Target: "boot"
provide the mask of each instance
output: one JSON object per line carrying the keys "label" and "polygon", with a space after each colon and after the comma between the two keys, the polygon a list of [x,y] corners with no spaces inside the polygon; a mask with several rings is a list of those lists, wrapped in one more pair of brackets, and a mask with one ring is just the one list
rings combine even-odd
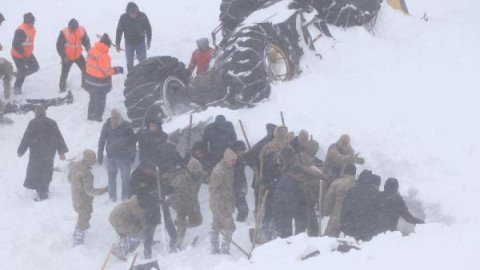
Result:
{"label": "boot", "polygon": [[218,254],[220,253],[219,242],[219,233],[215,231],[210,231],[212,232],[209,232],[210,237],[211,249],[211,254]]}
{"label": "boot", "polygon": [[126,257],[128,253],[128,242],[126,237],[122,237],[119,242],[120,243],[115,244],[115,245],[112,250],[112,254],[121,260],[126,260]]}
{"label": "boot", "polygon": [[232,234],[234,233],[229,232],[225,232],[225,234],[223,237],[221,245],[221,250],[220,252],[221,254],[230,255],[230,246],[232,238]]}
{"label": "boot", "polygon": [[128,237],[126,238],[127,246],[127,253],[130,253],[135,251],[139,245],[140,245],[141,241],[139,238],[135,237]]}
{"label": "boot", "polygon": [[84,243],[84,241],[85,231],[82,231],[78,229],[76,229],[73,235],[73,247],[75,247],[79,245],[83,245]]}

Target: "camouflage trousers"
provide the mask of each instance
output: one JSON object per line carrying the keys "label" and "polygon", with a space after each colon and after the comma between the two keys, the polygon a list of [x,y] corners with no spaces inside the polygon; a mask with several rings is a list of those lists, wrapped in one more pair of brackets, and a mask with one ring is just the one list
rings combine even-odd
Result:
{"label": "camouflage trousers", "polygon": [[202,224],[203,218],[200,211],[188,211],[190,212],[177,211],[176,222],[179,242],[182,242],[184,238],[186,231],[187,228],[191,228],[196,227]]}
{"label": "camouflage trousers", "polygon": [[3,81],[4,95],[5,99],[9,99],[10,98],[11,86],[11,82],[13,75],[13,67],[11,63],[5,59],[4,58],[0,58],[0,77]]}
{"label": "camouflage trousers", "polygon": [[77,230],[84,231],[90,228],[90,226],[89,222],[91,218],[91,212],[89,211],[78,211],[78,215],[76,227]]}
{"label": "camouflage trousers", "polygon": [[225,232],[234,232],[235,230],[236,229],[232,211],[227,211],[223,209],[214,209],[216,208],[212,209],[213,217],[213,221],[211,225],[213,231],[218,232],[222,231]]}

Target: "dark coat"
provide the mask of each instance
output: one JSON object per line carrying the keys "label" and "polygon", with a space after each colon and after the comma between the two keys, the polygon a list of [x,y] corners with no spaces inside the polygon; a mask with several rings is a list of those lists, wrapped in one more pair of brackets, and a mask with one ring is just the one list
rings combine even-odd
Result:
{"label": "dark coat", "polygon": [[152,30],[151,25],[148,18],[145,13],[139,12],[138,16],[135,18],[130,17],[127,13],[122,14],[119,20],[116,31],[116,44],[119,45],[122,38],[122,34],[125,34],[125,38],[126,42],[133,45],[137,45],[146,40],[148,45],[150,45],[152,37]]}
{"label": "dark coat", "polygon": [[265,146],[266,145],[273,140],[274,137],[272,132],[268,134],[254,145],[250,150],[245,153],[245,160],[248,166],[259,169],[260,167],[260,160],[259,156],[261,151]]}
{"label": "dark coat", "polygon": [[397,192],[391,193],[393,192],[384,191],[379,194],[377,198],[377,202],[379,211],[377,221],[377,232],[382,233],[388,231],[396,231],[399,219],[401,217],[409,223],[414,224],[423,224],[423,220],[415,217],[410,213],[401,195]]}
{"label": "dark coat", "polygon": [[40,116],[30,121],[19,146],[17,152],[20,157],[29,149],[29,161],[27,169],[27,173],[24,186],[29,189],[44,189],[48,187],[52,179],[55,153],[63,154],[69,151],[56,122],[48,117]]}
{"label": "dark coat", "polygon": [[177,150],[176,145],[168,142],[167,142],[160,145],[154,149],[154,157],[152,161],[157,165],[161,174],[170,173],[174,173],[177,169],[185,167],[186,163]]}
{"label": "dark coat", "polygon": [[[159,194],[158,193],[157,180],[155,176],[148,175],[143,172],[141,168],[136,168],[132,173],[130,178],[129,187],[129,197],[136,195],[140,206],[145,212],[145,218],[147,224],[155,225],[160,224],[161,219]],[[140,184],[141,181],[148,181],[148,186],[143,188]]]}
{"label": "dark coat", "polygon": [[273,194],[273,220],[278,233],[279,233],[280,237],[287,237],[292,235],[291,229],[293,220],[295,220],[296,230],[296,234],[306,230],[306,224],[307,202],[300,181],[287,173],[282,175],[279,179]]}
{"label": "dark coat", "polygon": [[12,48],[16,50],[18,53],[22,54],[24,51],[22,43],[27,39],[27,35],[26,34],[23,30],[17,29],[14,33],[14,37],[12,43]]}
{"label": "dark coat", "polygon": [[217,162],[222,158],[225,150],[237,140],[237,136],[235,132],[234,127],[232,123],[228,121],[218,121],[218,120],[206,126],[202,138],[202,140],[207,146],[208,151],[215,155]]}
{"label": "dark coat", "polygon": [[168,135],[161,130],[155,133],[151,132],[147,129],[142,129],[136,133],[136,138],[138,142],[139,154],[140,161],[147,159],[149,159],[153,161],[154,151],[157,148],[167,141]]}
{"label": "dark coat", "polygon": [[102,129],[101,134],[98,145],[98,153],[99,157],[103,157],[103,153],[106,145],[107,158],[113,158],[133,160],[135,156],[135,138],[133,129],[131,123],[127,121],[123,120],[119,126],[115,129],[112,128],[110,123],[111,119],[109,118],[104,124]]}
{"label": "dark coat", "polygon": [[379,192],[374,185],[367,181],[360,181],[360,178],[354,187],[349,190],[344,200],[341,212],[340,223],[340,228],[345,234],[353,237],[358,240],[368,241],[376,234],[376,223],[378,212],[378,208],[376,202],[376,197],[378,196]]}

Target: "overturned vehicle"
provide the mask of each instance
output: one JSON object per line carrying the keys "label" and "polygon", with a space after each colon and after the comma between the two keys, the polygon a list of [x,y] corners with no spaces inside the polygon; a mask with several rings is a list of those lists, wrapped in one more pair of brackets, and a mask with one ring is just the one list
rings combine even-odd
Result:
{"label": "overturned vehicle", "polygon": [[375,19],[380,9],[382,0],[222,0],[220,8],[220,26],[213,31],[212,38],[216,50],[210,64],[210,69],[191,80],[184,63],[173,57],[167,56],[152,57],[138,64],[128,75],[124,91],[127,113],[135,128],[143,126],[145,119],[159,117],[167,121],[175,116],[202,110],[210,106],[220,106],[235,109],[253,106],[270,96],[272,82],[290,80],[300,73],[300,60],[305,50],[315,50],[322,37],[331,37],[327,25],[330,24],[342,27],[364,25]]}

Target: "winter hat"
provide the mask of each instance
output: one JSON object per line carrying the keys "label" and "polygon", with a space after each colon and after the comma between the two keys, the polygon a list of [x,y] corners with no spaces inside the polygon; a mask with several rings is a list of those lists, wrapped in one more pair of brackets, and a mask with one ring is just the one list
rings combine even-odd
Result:
{"label": "winter hat", "polygon": [[195,158],[192,157],[188,163],[187,167],[188,171],[192,172],[193,173],[199,173],[204,171],[203,167],[199,160]]}
{"label": "winter hat", "polygon": [[222,123],[226,122],[226,119],[224,115],[217,115],[215,119],[215,123]]}
{"label": "winter hat", "polygon": [[94,165],[97,161],[96,157],[96,153],[93,150],[87,149],[83,151],[83,155],[82,160],[84,162],[88,165],[90,166]]}
{"label": "winter hat", "polygon": [[348,175],[354,175],[352,176],[356,175],[356,167],[355,165],[350,163],[346,165],[344,173]]}
{"label": "winter hat", "polygon": [[76,30],[79,26],[79,25],[78,21],[74,18],[73,18],[69,21],[68,26],[69,28],[73,30]]}
{"label": "winter hat", "polygon": [[381,184],[381,177],[379,175],[373,174],[371,178],[371,180],[372,184],[373,184],[377,187],[379,188]]}
{"label": "winter hat", "polygon": [[370,183],[371,181],[372,175],[373,175],[371,170],[363,170],[360,174],[357,181],[358,183],[362,183],[362,184],[366,183]]}
{"label": "winter hat", "polygon": [[158,117],[152,117],[154,118],[149,118],[146,122],[146,126],[148,127],[151,123],[155,124],[160,128],[158,129],[162,130],[162,119]]}
{"label": "winter hat", "polygon": [[298,139],[299,144],[306,147],[309,140],[309,134],[306,130],[302,129],[299,133],[297,137]]}
{"label": "winter hat", "polygon": [[44,106],[40,105],[38,105],[37,107],[36,105],[35,112],[35,117],[47,116],[46,115],[46,110]]}
{"label": "winter hat", "polygon": [[337,142],[338,145],[343,147],[346,146],[350,145],[350,136],[348,134],[345,134],[341,135],[341,136]]}
{"label": "winter hat", "polygon": [[246,151],[247,149],[246,144],[242,141],[238,140],[236,141],[232,144],[231,149],[236,152],[239,151]]}
{"label": "winter hat", "polygon": [[306,152],[311,155],[314,156],[316,155],[319,149],[319,143],[315,140],[312,139],[312,140],[307,141],[306,148]]}
{"label": "winter hat", "polygon": [[226,161],[230,161],[237,160],[238,157],[237,157],[236,153],[229,148],[227,148],[224,153],[223,160]]}
{"label": "winter hat", "polygon": [[277,138],[288,138],[289,135],[288,128],[284,126],[279,126],[275,128],[274,133],[274,137]]}
{"label": "winter hat", "polygon": [[196,41],[197,45],[200,50],[207,50],[209,47],[209,42],[208,38],[201,38]]}
{"label": "winter hat", "polygon": [[399,183],[397,179],[395,178],[388,178],[385,183],[384,187],[384,191],[388,193],[394,193],[398,192],[399,187]]}
{"label": "winter hat", "polygon": [[0,23],[6,20],[5,19],[5,18],[1,12],[0,14]]}
{"label": "winter hat", "polygon": [[133,2],[129,2],[127,5],[126,10],[127,13],[132,12],[138,12],[139,10],[139,8],[137,4]]}
{"label": "winter hat", "polygon": [[100,42],[104,44],[108,47],[110,48],[112,44],[112,42],[108,34],[106,33],[104,33],[101,38],[100,41]]}
{"label": "winter hat", "polygon": [[35,22],[35,18],[34,15],[30,12],[26,13],[25,13],[23,17],[24,19],[24,23],[30,24],[28,23],[33,23]]}
{"label": "winter hat", "polygon": [[269,123],[267,125],[266,123],[266,128],[267,134],[272,135],[273,135],[274,131],[277,126],[275,124]]}

